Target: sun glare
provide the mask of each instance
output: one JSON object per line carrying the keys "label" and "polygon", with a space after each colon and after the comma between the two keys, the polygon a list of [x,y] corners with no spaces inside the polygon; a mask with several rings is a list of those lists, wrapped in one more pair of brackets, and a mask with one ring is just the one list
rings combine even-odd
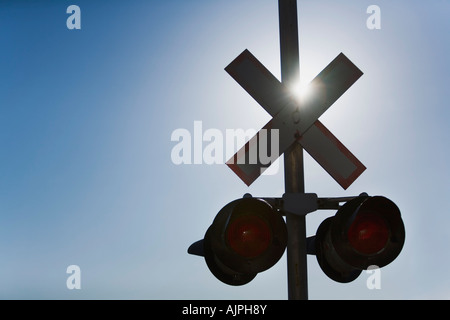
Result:
{"label": "sun glare", "polygon": [[301,81],[291,86],[290,90],[294,97],[300,101],[303,101],[309,97],[313,91],[311,86],[309,83],[305,83]]}

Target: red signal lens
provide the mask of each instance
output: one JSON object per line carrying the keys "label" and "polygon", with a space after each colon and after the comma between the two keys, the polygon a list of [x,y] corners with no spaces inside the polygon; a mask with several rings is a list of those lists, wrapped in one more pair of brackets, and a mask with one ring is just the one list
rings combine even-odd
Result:
{"label": "red signal lens", "polygon": [[243,216],[235,218],[229,225],[226,232],[226,236],[228,244],[231,248],[234,251],[241,256],[248,258],[253,258],[258,256],[267,250],[272,241],[272,233],[269,224],[261,218],[255,215]]}
{"label": "red signal lens", "polygon": [[385,220],[378,214],[374,212],[359,212],[348,230],[348,239],[351,246],[360,253],[370,255],[378,253],[385,248],[390,236],[390,230]]}

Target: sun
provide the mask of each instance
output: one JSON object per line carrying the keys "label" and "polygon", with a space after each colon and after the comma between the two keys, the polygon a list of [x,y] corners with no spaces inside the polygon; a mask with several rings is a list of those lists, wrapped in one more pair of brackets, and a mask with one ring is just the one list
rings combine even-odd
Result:
{"label": "sun", "polygon": [[312,94],[314,90],[313,89],[311,83],[307,83],[300,81],[291,85],[289,88],[290,93],[299,101],[302,102],[308,99]]}

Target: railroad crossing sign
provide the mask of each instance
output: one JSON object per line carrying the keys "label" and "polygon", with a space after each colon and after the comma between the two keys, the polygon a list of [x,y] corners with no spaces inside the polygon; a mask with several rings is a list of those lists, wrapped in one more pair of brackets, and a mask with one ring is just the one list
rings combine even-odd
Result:
{"label": "railroad crossing sign", "polygon": [[225,69],[273,118],[228,161],[227,165],[249,186],[260,176],[267,166],[259,161],[246,161],[252,154],[256,154],[260,143],[268,143],[268,139],[260,139],[260,135],[273,129],[279,129],[279,145],[277,158],[283,153],[294,143],[300,143],[305,150],[346,190],[366,168],[318,119],[336,100],[360,78],[363,74],[344,54],[340,54],[321,72],[308,84],[314,89],[314,96],[309,99],[301,101],[295,99],[288,89],[259,62],[248,50],[244,50],[235,60],[228,65]]}

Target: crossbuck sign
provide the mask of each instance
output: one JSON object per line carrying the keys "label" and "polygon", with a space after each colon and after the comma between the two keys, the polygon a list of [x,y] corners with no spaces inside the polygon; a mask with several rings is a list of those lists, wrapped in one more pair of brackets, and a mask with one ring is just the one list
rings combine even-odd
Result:
{"label": "crossbuck sign", "polygon": [[286,87],[261,64],[249,51],[245,50],[232,62],[225,69],[273,118],[228,161],[227,165],[249,186],[260,176],[267,166],[259,161],[246,161],[251,154],[255,154],[259,147],[259,143],[269,143],[268,139],[260,139],[260,135],[273,129],[279,129],[279,145],[277,158],[283,153],[294,143],[300,143],[305,150],[346,190],[366,168],[318,119],[336,100],[364,74],[341,52],[320,74],[315,77],[309,85],[314,91],[314,96],[304,100],[295,99]]}

